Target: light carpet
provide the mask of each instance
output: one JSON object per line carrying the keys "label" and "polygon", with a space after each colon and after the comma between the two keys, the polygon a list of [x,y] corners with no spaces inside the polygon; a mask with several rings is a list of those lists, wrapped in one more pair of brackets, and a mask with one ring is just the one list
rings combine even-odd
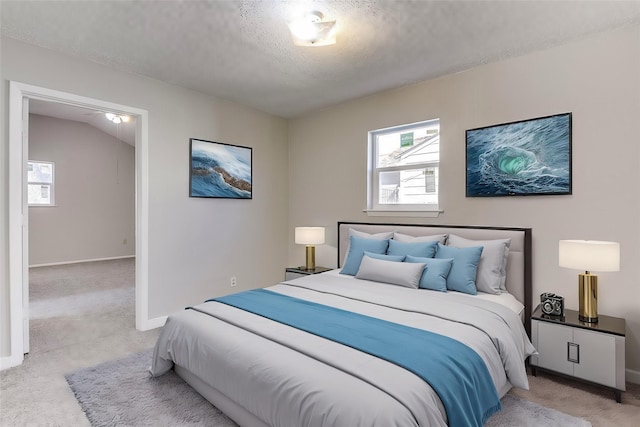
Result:
{"label": "light carpet", "polygon": [[[104,363],[94,367],[82,369],[66,375],[67,381],[92,425],[97,426],[192,426],[231,427],[237,425],[203,398],[172,371],[158,378],[149,377],[148,369],[151,363],[151,349],[122,359]],[[584,427],[592,426],[589,422],[511,395],[507,395],[502,399],[503,407],[502,411],[490,418],[485,426],[491,427],[516,426],[555,427]]]}

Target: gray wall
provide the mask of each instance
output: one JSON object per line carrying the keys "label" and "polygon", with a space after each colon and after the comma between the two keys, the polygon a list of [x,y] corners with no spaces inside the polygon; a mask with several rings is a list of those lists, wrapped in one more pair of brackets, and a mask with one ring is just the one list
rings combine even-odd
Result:
{"label": "gray wall", "polygon": [[51,161],[55,163],[55,207],[29,207],[29,264],[33,265],[135,255],[135,148],[85,123],[31,114],[29,118],[29,160]]}
{"label": "gray wall", "polygon": [[[1,38],[2,101],[0,115],[2,123],[0,194],[3,237],[7,235],[7,221],[8,79],[148,110],[149,117],[149,318],[159,317],[212,297],[231,292],[229,277],[236,276],[239,284],[232,290],[243,290],[277,282],[282,279],[287,262],[288,216],[288,148],[287,121],[247,107],[151,79],[115,71],[109,68],[6,38]],[[253,200],[198,199],[188,197],[189,179],[189,141],[192,137],[253,147]],[[9,340],[7,241],[3,238],[0,264],[0,325],[1,330],[0,357],[10,353]]]}
{"label": "gray wall", "polygon": [[[638,135],[640,113],[640,28],[633,28],[610,32],[562,46],[390,91],[380,93],[290,121],[290,227],[308,225],[327,226],[327,245],[316,248],[317,265],[335,266],[336,220],[515,226],[531,227],[533,231],[533,300],[543,291],[552,291],[565,296],[567,308],[578,308],[577,271],[558,267],[558,239],[614,240],[621,243],[621,272],[600,274],[599,313],[627,318],[627,367],[640,372],[640,286],[637,279],[637,264],[640,259],[640,147]],[[465,129],[543,116],[564,112],[573,112],[573,195],[500,198],[465,198]],[[367,131],[439,117],[441,126],[441,206],[445,211],[437,218],[371,218],[366,215]],[[290,234],[290,265],[304,263],[304,250],[294,244]]]}

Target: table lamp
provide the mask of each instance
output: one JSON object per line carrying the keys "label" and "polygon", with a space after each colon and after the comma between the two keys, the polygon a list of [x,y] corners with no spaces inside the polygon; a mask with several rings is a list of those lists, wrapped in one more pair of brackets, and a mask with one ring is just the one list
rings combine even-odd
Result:
{"label": "table lamp", "polygon": [[559,240],[559,267],[583,270],[586,272],[579,274],[579,320],[584,322],[593,323],[598,323],[597,306],[597,275],[591,273],[591,271],[607,272],[612,271],[619,271],[620,259],[620,245],[616,242],[582,240]]}
{"label": "table lamp", "polygon": [[302,244],[306,245],[306,261],[305,270],[310,271],[315,270],[315,244],[323,244],[325,240],[325,227],[295,227],[295,244]]}

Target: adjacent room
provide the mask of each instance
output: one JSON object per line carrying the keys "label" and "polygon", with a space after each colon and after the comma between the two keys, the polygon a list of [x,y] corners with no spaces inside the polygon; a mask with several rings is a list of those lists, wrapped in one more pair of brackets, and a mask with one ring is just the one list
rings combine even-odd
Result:
{"label": "adjacent room", "polygon": [[0,210],[0,425],[20,425],[403,426],[527,425],[635,426],[640,418],[640,289],[633,269],[640,257],[640,147],[636,122],[640,114],[640,1],[275,1],[4,1],[0,2],[0,114],[2,127]]}
{"label": "adjacent room", "polygon": [[133,328],[135,324],[135,250],[135,123],[127,117],[125,122],[114,123],[102,111],[72,107],[59,103],[33,100],[29,105],[28,165],[29,275],[29,354],[61,348],[96,334],[96,329],[104,333],[110,329],[109,324],[88,326],[87,316],[104,316],[104,311],[117,311],[110,317],[121,319],[121,323],[113,323],[111,328]]}

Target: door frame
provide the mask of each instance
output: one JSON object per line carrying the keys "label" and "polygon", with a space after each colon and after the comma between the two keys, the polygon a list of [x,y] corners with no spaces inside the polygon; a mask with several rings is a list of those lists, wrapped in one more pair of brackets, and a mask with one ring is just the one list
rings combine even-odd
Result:
{"label": "door frame", "polygon": [[21,364],[24,359],[25,339],[28,335],[28,318],[24,318],[28,310],[28,298],[25,291],[28,287],[28,243],[25,239],[28,235],[28,209],[26,199],[28,148],[28,141],[23,141],[23,105],[28,104],[29,98],[72,105],[85,108],[111,111],[117,114],[125,114],[136,118],[135,153],[135,234],[136,238],[135,253],[136,258],[135,275],[135,324],[137,330],[143,331],[162,326],[161,319],[149,319],[148,310],[148,212],[149,205],[148,176],[148,111],[138,108],[22,83],[10,80],[9,89],[9,234],[9,284],[10,356],[2,359],[2,369]]}

